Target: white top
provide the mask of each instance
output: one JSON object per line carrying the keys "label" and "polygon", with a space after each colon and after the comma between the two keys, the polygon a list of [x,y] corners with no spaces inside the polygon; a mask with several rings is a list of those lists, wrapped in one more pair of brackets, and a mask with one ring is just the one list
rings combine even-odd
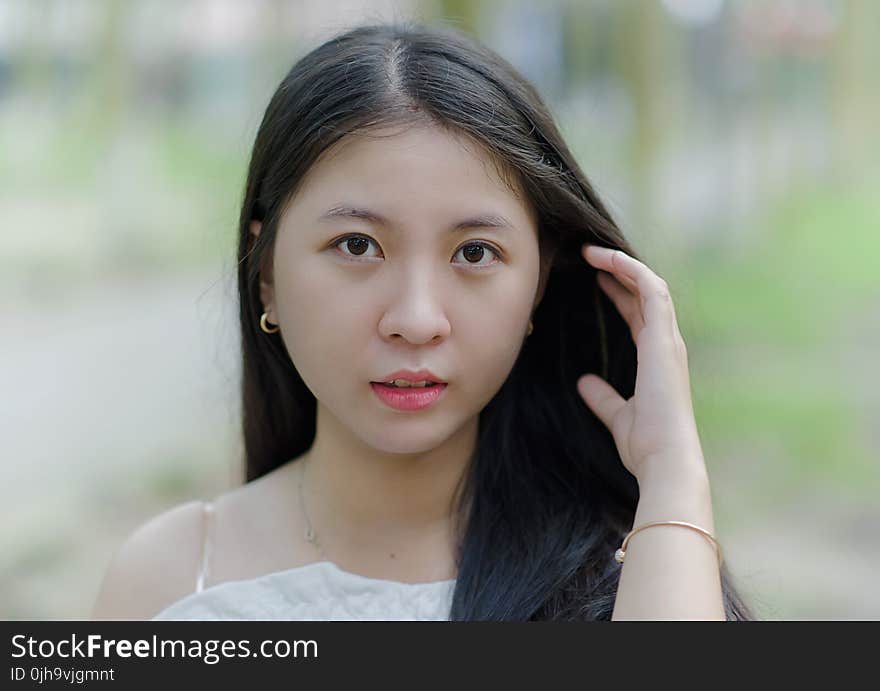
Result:
{"label": "white top", "polygon": [[154,616],[152,620],[388,620],[448,620],[456,579],[419,583],[410,583],[368,577],[346,571],[329,561],[319,561],[250,579],[227,581],[205,588],[204,583],[209,570],[213,528],[213,504],[204,503],[204,535],[201,566],[194,592],[173,603]]}

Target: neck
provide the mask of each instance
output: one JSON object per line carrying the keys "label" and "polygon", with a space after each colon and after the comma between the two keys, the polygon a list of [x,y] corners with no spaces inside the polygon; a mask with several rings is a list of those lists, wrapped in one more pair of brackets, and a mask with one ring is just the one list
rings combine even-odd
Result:
{"label": "neck", "polygon": [[309,450],[292,465],[298,467],[296,478],[302,485],[305,515],[315,532],[327,559],[332,560],[375,563],[388,557],[425,563],[450,560],[456,542],[458,493],[475,447],[478,424],[477,418],[446,440],[425,451],[393,453],[367,444],[337,423],[319,403],[315,441]]}

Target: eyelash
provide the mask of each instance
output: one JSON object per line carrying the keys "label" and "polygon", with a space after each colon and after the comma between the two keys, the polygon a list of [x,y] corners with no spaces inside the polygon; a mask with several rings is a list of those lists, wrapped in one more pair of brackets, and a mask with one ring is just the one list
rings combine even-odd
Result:
{"label": "eyelash", "polygon": [[[486,242],[475,241],[469,242],[463,245],[456,250],[455,254],[467,247],[474,245],[487,249],[497,256],[497,261],[484,265],[465,263],[466,266],[479,270],[485,269],[495,265],[499,261],[503,258],[502,252]],[[360,234],[348,234],[333,242],[331,248],[337,248],[348,240],[355,238],[361,238],[369,242],[375,242],[371,237]],[[361,261],[356,255],[346,254],[342,252],[343,256],[350,258],[354,261]]]}

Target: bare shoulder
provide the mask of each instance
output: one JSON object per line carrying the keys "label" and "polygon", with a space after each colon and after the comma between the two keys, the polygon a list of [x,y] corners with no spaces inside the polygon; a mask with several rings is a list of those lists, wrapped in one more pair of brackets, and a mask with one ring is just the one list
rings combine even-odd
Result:
{"label": "bare shoulder", "polygon": [[203,531],[203,512],[204,502],[196,500],[178,505],[148,520],[137,528],[114,553],[104,576],[92,613],[92,619],[127,619],[144,620],[149,619],[169,605],[193,592],[200,562]]}

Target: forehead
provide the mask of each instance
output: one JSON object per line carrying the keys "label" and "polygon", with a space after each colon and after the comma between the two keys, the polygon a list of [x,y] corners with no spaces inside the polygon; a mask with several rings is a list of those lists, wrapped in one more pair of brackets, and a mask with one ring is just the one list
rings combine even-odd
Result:
{"label": "forehead", "polygon": [[412,214],[460,215],[463,210],[504,214],[517,225],[528,225],[531,221],[531,210],[515,179],[498,160],[470,138],[433,125],[418,124],[402,127],[391,127],[348,135],[322,154],[307,173],[290,205],[299,212],[319,215],[342,200],[369,207],[379,207],[393,218],[412,218]]}

